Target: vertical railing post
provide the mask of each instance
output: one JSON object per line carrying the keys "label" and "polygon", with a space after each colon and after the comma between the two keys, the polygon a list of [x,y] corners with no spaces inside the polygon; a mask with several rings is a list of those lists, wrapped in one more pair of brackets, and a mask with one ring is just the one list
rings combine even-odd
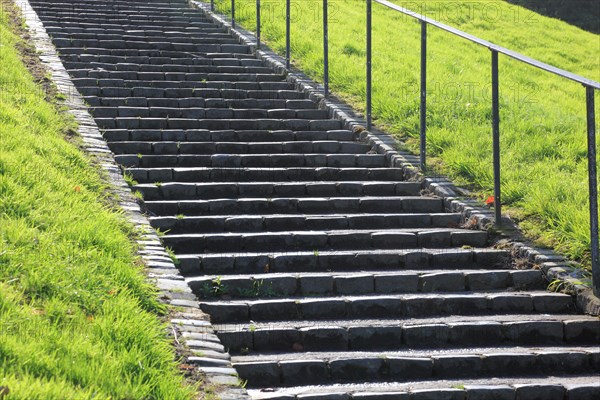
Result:
{"label": "vertical railing post", "polygon": [[231,22],[232,28],[235,28],[236,24],[235,23],[235,0],[231,0]]}
{"label": "vertical railing post", "polygon": [[324,60],[324,96],[327,97],[329,96],[329,61],[328,38],[328,0],[323,0],[323,38]]}
{"label": "vertical railing post", "polygon": [[286,0],[286,68],[289,69],[291,61],[291,7],[290,0]]}
{"label": "vertical railing post", "polygon": [[593,291],[596,296],[600,298],[600,255],[598,211],[598,195],[596,143],[595,111],[594,88],[590,87],[586,87],[587,131],[588,155],[589,194],[590,224],[591,256],[592,260],[592,281]]}
{"label": "vertical railing post", "polygon": [[421,66],[420,97],[420,167],[423,172],[426,170],[426,128],[427,88],[427,24],[425,21],[421,21]]}
{"label": "vertical railing post", "polygon": [[213,11],[215,10],[215,7],[214,0],[211,0],[210,3],[210,10]]}
{"label": "vertical railing post", "polygon": [[260,0],[256,0],[256,23],[257,39],[256,48],[260,50],[261,38],[261,4]]}
{"label": "vertical railing post", "polygon": [[366,110],[367,130],[371,131],[372,127],[372,0],[366,0],[367,12],[367,24],[366,31],[367,29],[366,37],[367,35],[366,54],[367,59],[366,64]]}
{"label": "vertical railing post", "polygon": [[499,106],[499,89],[498,66],[498,52],[495,50],[491,50],[492,54],[492,116],[493,162],[494,194],[495,224],[499,227],[502,223],[501,202],[501,190],[500,167],[500,131],[499,127],[500,123]]}

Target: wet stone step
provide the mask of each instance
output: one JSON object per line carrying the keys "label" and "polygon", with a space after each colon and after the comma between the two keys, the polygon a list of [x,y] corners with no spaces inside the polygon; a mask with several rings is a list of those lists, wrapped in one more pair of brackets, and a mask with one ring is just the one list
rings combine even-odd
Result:
{"label": "wet stone step", "polygon": [[310,319],[318,320],[374,318],[417,318],[450,315],[466,316],[470,315],[507,314],[517,313],[524,314],[544,313],[549,314],[565,314],[575,311],[575,305],[570,295],[541,292],[527,292],[513,293],[507,292],[487,293],[472,292],[466,293],[447,294],[443,293],[427,294],[343,296],[331,297],[277,299],[269,300],[202,300],[200,304],[201,309],[209,314],[213,323],[255,321],[295,320]]}
{"label": "wet stone step", "polygon": [[455,269],[453,270],[397,271],[323,272],[319,273],[262,273],[243,275],[231,275],[225,274],[192,276],[186,280],[198,297],[204,299],[233,299],[238,298],[319,296],[402,293],[453,292],[504,290],[510,288],[521,290],[544,289],[546,284],[540,271],[532,270],[471,270]]}

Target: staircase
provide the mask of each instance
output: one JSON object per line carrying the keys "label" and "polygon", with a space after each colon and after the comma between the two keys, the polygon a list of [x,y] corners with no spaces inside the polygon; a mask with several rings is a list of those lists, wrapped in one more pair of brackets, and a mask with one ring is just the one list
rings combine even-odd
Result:
{"label": "staircase", "polygon": [[185,0],[103,1],[66,0],[52,1],[29,0],[45,26],[117,160],[133,178],[133,189],[142,194],[153,226],[163,232],[162,241],[175,252],[181,270],[217,330],[251,396],[258,399],[369,399],[454,400],[495,399],[590,400],[600,398],[600,320],[577,313],[571,296],[547,292],[540,271],[512,269],[509,252],[491,247],[487,232],[464,228],[461,214],[446,212],[443,199],[422,194],[422,183],[405,181],[402,169],[389,167],[386,157],[359,140],[359,132],[350,130],[319,108],[282,75],[274,72],[204,13],[190,8]]}

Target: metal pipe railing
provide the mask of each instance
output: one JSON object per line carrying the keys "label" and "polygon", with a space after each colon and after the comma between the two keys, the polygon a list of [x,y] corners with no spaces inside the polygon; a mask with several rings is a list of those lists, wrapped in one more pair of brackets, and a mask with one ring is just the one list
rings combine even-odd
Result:
{"label": "metal pipe railing", "polygon": [[366,49],[366,58],[367,56],[366,65],[366,114],[367,130],[371,131],[372,127],[372,0],[367,0],[366,6],[367,8],[367,27],[366,36],[367,40]]}
{"label": "metal pipe railing", "polygon": [[289,69],[291,61],[291,5],[290,0],[286,0],[286,58],[286,68]]}
{"label": "metal pipe railing", "polygon": [[260,0],[256,0],[256,33],[257,31],[256,38],[256,48],[260,50],[261,42],[261,4]]}
{"label": "metal pipe railing", "polygon": [[[534,67],[582,84],[586,91],[586,107],[587,125],[590,226],[593,288],[595,295],[600,297],[600,246],[599,239],[597,169],[596,151],[595,104],[594,98],[595,90],[600,90],[600,83],[531,58],[524,55],[482,39],[392,3],[386,0],[366,0],[366,121],[368,130],[372,129],[372,7],[373,1],[388,8],[404,14],[421,22],[421,69],[420,92],[420,168],[426,171],[427,89],[427,25],[431,25],[442,30],[487,48],[491,51],[492,99],[492,127],[495,221],[498,226],[502,224],[501,182],[499,85],[498,59],[501,54]],[[324,76],[325,96],[329,96],[328,11],[328,0],[323,0],[323,14]],[[290,0],[286,0],[286,67],[290,69],[291,57],[291,7]],[[260,15],[260,0],[257,0],[257,48],[260,47],[261,20]],[[235,0],[232,0],[232,26],[235,27]],[[214,0],[211,0],[211,9],[214,10]]]}
{"label": "metal pipe railing", "polygon": [[329,43],[328,16],[328,0],[323,0],[323,49],[324,53],[323,57],[324,67],[324,92],[325,98],[329,96]]}

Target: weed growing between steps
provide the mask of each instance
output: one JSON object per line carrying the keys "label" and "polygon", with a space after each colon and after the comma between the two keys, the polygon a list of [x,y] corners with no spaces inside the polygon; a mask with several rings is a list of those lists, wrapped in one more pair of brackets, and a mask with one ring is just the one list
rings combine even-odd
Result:
{"label": "weed growing between steps", "polygon": [[[522,221],[520,227],[541,245],[551,245],[573,258],[589,264],[590,253],[586,148],[585,91],[580,85],[526,65],[500,56],[502,181],[503,203],[510,205],[512,216]],[[477,190],[483,200],[493,193],[491,122],[490,51],[430,26],[428,33],[428,151],[430,163],[459,183]],[[596,80],[600,79],[599,37],[558,20],[542,16],[527,9],[501,1],[407,2],[396,0],[398,4],[480,37],[573,72]],[[418,153],[420,25],[411,18],[374,3],[373,8],[374,81],[373,108],[377,124],[403,140],[409,149]],[[332,90],[359,110],[364,110],[365,82],[365,2],[357,0],[330,0],[330,74]],[[322,1],[294,1],[292,8],[292,55],[294,63],[315,79],[322,80]],[[262,11],[262,38],[279,54],[285,53],[285,2],[264,1]],[[236,21],[250,30],[255,30],[255,0],[237,0]],[[215,0],[218,10],[228,15],[231,2],[227,0]],[[596,102],[596,114],[600,113],[600,102]]]}
{"label": "weed growing between steps", "polygon": [[[134,399],[185,399],[193,397],[194,388],[186,385],[177,370],[173,348],[166,337],[165,325],[160,318],[167,310],[158,302],[156,290],[145,281],[142,265],[135,256],[134,231],[110,202],[106,187],[97,170],[76,144],[78,138],[70,137],[65,141],[65,133],[73,129],[73,121],[44,99],[47,94],[28,72],[17,50],[27,46],[24,41],[11,32],[12,9],[3,1],[0,12],[0,171],[0,397],[19,399],[74,399],[97,398]],[[34,55],[29,48],[29,55],[22,57],[29,66]],[[44,80],[36,71],[36,81]]]}

